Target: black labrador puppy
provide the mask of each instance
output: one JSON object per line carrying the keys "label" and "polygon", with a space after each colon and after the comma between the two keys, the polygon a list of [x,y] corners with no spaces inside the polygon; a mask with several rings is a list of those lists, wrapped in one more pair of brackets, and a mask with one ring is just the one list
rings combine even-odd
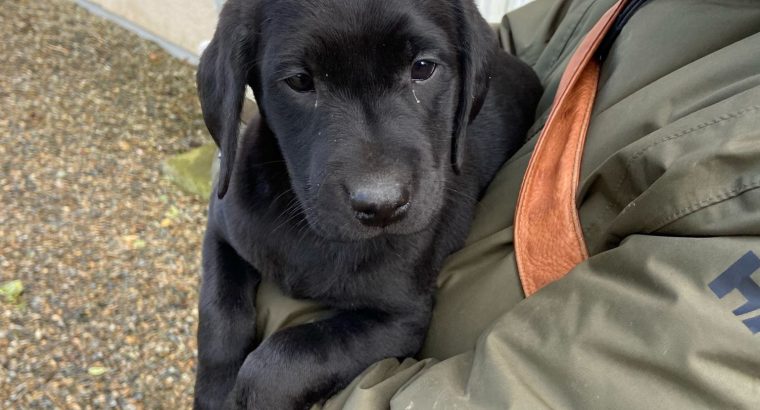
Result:
{"label": "black labrador puppy", "polygon": [[[304,408],[337,392],[369,365],[384,358],[413,356],[420,349],[430,320],[437,275],[445,257],[462,246],[479,196],[503,163],[523,142],[542,89],[532,69],[499,49],[495,34],[470,0],[229,0],[224,6],[214,38],[202,57],[198,73],[198,86],[205,122],[221,152],[220,176],[210,204],[208,225],[203,248],[203,275],[198,336],[199,359],[195,395],[195,409],[241,408],[270,409]],[[255,296],[261,275],[267,275],[290,296],[315,300],[334,309],[335,314],[327,319],[282,330],[255,346]],[[248,126],[238,142],[240,116],[246,84],[253,88],[261,116]]]}

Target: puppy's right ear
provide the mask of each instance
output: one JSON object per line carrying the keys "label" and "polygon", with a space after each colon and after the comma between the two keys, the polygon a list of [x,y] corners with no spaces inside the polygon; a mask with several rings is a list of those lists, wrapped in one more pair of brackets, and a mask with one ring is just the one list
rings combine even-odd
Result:
{"label": "puppy's right ear", "polygon": [[245,92],[245,88],[255,57],[256,43],[250,24],[253,20],[256,1],[249,2],[230,0],[224,6],[213,38],[200,59],[197,76],[197,86],[205,123],[212,137],[221,151],[221,159],[217,190],[218,197],[222,198],[226,193],[229,186],[237,150],[240,118]]}

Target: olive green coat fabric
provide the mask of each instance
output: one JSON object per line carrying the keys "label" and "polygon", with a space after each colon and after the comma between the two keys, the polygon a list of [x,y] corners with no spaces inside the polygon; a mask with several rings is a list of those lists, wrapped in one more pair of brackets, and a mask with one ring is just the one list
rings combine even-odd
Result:
{"label": "olive green coat fabric", "polygon": [[[560,280],[525,300],[521,289],[514,257],[512,224],[517,195],[530,154],[545,120],[562,72],[577,43],[615,0],[539,0],[505,17],[500,35],[504,46],[533,65],[546,88],[527,144],[500,171],[480,205],[466,247],[450,257],[441,275],[432,325],[419,360],[385,360],[369,368],[346,389],[320,407],[327,409],[527,409],[550,408],[605,409],[726,409],[731,408],[760,409],[760,333],[754,335],[745,321],[760,316],[760,309],[738,316],[731,312],[749,299],[736,289],[721,298],[707,286],[749,251],[760,255],[760,2],[755,0],[686,1],[682,0],[652,0],[636,13],[617,40],[604,66],[584,155],[579,202],[580,219],[591,257]],[[284,298],[270,285],[263,285],[259,298],[261,336],[285,326],[320,317],[317,306]],[[760,284],[760,269],[749,279]]]}

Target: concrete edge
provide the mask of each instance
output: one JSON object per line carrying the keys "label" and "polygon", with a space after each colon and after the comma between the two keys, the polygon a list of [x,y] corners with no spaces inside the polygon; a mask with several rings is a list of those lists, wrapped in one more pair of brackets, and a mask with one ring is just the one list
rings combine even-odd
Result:
{"label": "concrete edge", "polygon": [[199,60],[199,56],[165,39],[122,17],[105,9],[99,5],[87,0],[74,0],[75,3],[92,13],[113,22],[145,39],[156,43],[170,54],[175,57],[197,66]]}

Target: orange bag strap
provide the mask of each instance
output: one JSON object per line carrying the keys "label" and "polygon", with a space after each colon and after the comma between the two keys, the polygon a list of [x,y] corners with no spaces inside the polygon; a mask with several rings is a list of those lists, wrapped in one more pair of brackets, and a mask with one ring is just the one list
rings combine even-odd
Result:
{"label": "orange bag strap", "polygon": [[563,75],[546,124],[538,140],[526,171],[518,199],[515,217],[515,248],[518,270],[526,298],[548,284],[561,278],[578,264],[589,258],[578,216],[576,198],[585,139],[595,98],[599,78],[600,62],[595,58],[597,49],[629,0],[619,0],[611,9],[607,11],[581,42],[571,59]]}

